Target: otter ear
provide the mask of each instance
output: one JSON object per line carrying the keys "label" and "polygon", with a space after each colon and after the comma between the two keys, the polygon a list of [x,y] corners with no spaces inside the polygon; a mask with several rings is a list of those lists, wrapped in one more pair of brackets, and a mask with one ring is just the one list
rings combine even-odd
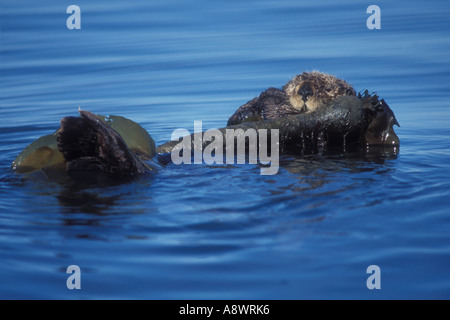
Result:
{"label": "otter ear", "polygon": [[356,95],[355,91],[352,89],[347,89],[345,95]]}

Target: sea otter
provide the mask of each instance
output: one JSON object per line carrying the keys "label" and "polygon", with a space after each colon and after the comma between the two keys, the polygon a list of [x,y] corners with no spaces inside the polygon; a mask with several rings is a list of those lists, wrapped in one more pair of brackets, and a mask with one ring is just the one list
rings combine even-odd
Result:
{"label": "sea otter", "polygon": [[[397,153],[400,142],[393,129],[393,125],[399,125],[393,112],[384,100],[369,91],[356,95],[354,89],[346,82],[335,77],[314,71],[304,73],[295,77],[284,86],[282,90],[271,88],[241,107],[230,119],[227,127],[218,130],[225,132],[230,129],[241,129],[242,135],[249,129],[265,132],[271,129],[279,129],[279,154],[299,154],[333,152],[366,151],[392,149]],[[135,180],[150,172],[157,172],[165,162],[164,154],[169,154],[180,141],[170,141],[156,148],[154,141],[145,129],[131,120],[117,116],[106,117],[80,110],[80,117],[67,117],[61,120],[61,127],[53,134],[39,138],[22,151],[12,164],[12,168],[18,173],[29,174],[40,173],[51,179],[68,177],[96,183],[98,177],[105,176],[115,182]]]}
{"label": "sea otter", "polygon": [[247,121],[256,121],[274,119],[280,118],[289,115],[310,112],[324,106],[337,97],[347,95],[356,96],[355,91],[350,84],[343,80],[339,79],[334,76],[316,71],[305,72],[295,77],[283,86],[282,90],[272,87],[261,93],[259,97],[254,98],[239,108],[228,120],[228,125],[235,125]]}

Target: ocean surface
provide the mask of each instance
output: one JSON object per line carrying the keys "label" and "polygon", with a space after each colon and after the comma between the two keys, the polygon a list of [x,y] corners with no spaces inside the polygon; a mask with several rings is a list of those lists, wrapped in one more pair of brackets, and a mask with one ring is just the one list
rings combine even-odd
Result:
{"label": "ocean surface", "polygon": [[[450,299],[450,3],[446,1],[288,1],[149,1],[25,0],[0,2],[0,299]],[[155,138],[157,145],[169,141],[174,130],[182,127],[192,132],[195,120],[203,121],[203,129],[224,127],[229,116],[240,106],[268,87],[280,87],[295,75],[308,70],[320,70],[347,80],[358,91],[365,89],[377,92],[392,108],[401,126],[395,129],[401,142],[399,155],[382,159],[348,156],[283,157],[278,175],[262,176],[258,165],[169,165],[152,177],[131,183],[105,187],[71,187],[43,180],[26,180],[11,170],[11,163],[22,149],[40,136],[55,132],[62,117],[77,115],[79,107],[100,114],[122,115],[139,123]],[[68,29],[66,8],[73,3],[81,7],[81,29]],[[368,6],[376,3],[381,9],[381,29],[367,29]],[[70,264],[81,267],[81,289],[69,290],[66,284]],[[367,267],[378,265],[380,289],[369,290]]]}

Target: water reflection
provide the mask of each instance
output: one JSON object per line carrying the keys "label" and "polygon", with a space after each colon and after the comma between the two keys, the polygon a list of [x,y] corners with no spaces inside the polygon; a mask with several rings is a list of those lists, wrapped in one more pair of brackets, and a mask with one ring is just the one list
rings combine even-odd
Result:
{"label": "water reflection", "polygon": [[[313,215],[321,221],[326,217],[334,212],[336,208],[350,208],[349,195],[360,189],[370,188],[391,177],[395,172],[395,166],[391,163],[398,156],[393,153],[364,154],[357,153],[353,154],[327,155],[314,155],[299,157],[283,157],[280,162],[281,168],[287,171],[291,180],[284,179],[277,183],[278,188],[273,193],[282,199],[285,210],[294,214],[298,217],[309,218]],[[386,191],[377,190],[377,192],[366,193],[359,199],[351,199],[352,207],[373,205],[386,200]]]}
{"label": "water reflection", "polygon": [[360,152],[340,154],[327,154],[307,155],[295,158],[286,156],[281,158],[280,162],[280,166],[293,174],[297,174],[301,176],[308,176],[314,173],[318,174],[337,173],[344,170],[350,173],[357,173],[375,171],[384,165],[387,161],[397,159],[398,153],[398,149],[388,149],[384,148],[379,150],[379,152]]}
{"label": "water reflection", "polygon": [[[95,192],[91,192],[75,187],[67,187],[62,189],[60,193],[55,196],[58,200],[65,213],[85,213],[97,215],[103,215],[113,207],[117,205],[118,202],[125,194],[108,196],[106,195],[101,195]],[[70,225],[70,219],[67,219],[67,224]]]}

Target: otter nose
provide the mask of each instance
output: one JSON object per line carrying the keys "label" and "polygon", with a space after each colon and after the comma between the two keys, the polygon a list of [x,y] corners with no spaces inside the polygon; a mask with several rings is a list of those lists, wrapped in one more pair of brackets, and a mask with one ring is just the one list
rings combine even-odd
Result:
{"label": "otter nose", "polygon": [[307,84],[303,84],[299,89],[297,93],[302,96],[302,100],[305,102],[307,101],[308,97],[313,95],[314,93],[310,85],[311,84],[305,83]]}

